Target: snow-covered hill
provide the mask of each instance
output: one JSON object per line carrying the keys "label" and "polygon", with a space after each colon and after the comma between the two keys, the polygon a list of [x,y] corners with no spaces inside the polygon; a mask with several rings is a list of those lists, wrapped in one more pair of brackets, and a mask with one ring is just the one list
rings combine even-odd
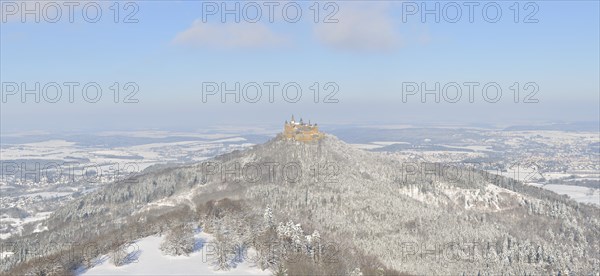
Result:
{"label": "snow-covered hill", "polygon": [[[324,139],[314,143],[294,142],[279,137],[244,151],[235,151],[200,163],[154,170],[112,184],[72,202],[53,213],[41,226],[49,230],[21,237],[16,241],[23,250],[36,250],[59,255],[69,253],[68,241],[99,243],[98,250],[105,255],[124,239],[137,239],[165,231],[182,223],[212,221],[214,233],[224,242],[232,232],[249,242],[245,245],[258,246],[273,239],[294,248],[280,248],[271,255],[264,255],[264,266],[291,270],[297,274],[348,274],[357,269],[365,273],[377,274],[381,270],[410,274],[551,274],[566,273],[597,274],[600,261],[600,222],[597,217],[598,207],[578,203],[558,194],[505,177],[466,167],[454,167],[436,163],[407,163],[384,154],[359,150],[328,134]],[[282,223],[303,225],[296,238],[279,234],[273,225],[266,227],[260,218],[267,205],[272,207],[274,216]],[[20,273],[45,265],[45,259],[12,255],[5,259],[5,265]],[[306,235],[316,230],[328,244],[327,258],[335,260],[335,264],[325,264],[314,253],[323,249],[321,241],[317,247]],[[309,257],[309,261],[299,264],[291,263],[283,258],[291,253]],[[66,270],[87,260],[83,258],[66,261]],[[223,242],[225,248],[236,246]]]}

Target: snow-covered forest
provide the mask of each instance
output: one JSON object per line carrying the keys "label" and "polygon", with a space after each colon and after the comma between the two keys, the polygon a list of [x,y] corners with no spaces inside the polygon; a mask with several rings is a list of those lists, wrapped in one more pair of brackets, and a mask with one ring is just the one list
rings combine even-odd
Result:
{"label": "snow-covered forest", "polygon": [[204,162],[146,172],[107,186],[57,210],[44,223],[47,231],[6,240],[1,251],[13,253],[2,259],[3,272],[13,274],[38,274],[73,273],[93,266],[100,255],[112,254],[118,265],[123,257],[120,248],[132,241],[153,235],[165,235],[159,249],[166,255],[187,255],[194,251],[194,229],[199,227],[215,237],[210,265],[216,270],[229,270],[241,261],[251,262],[261,269],[276,275],[319,275],[484,274],[597,274],[600,260],[598,207],[573,201],[564,196],[508,178],[461,166],[447,171],[427,170],[417,173],[400,161],[383,154],[358,150],[329,135],[316,143],[299,143],[278,138],[244,151],[235,151]]}

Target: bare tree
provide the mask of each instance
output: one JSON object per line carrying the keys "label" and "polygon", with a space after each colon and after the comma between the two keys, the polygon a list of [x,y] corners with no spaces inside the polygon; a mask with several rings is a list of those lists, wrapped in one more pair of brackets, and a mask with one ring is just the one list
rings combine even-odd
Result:
{"label": "bare tree", "polygon": [[188,224],[182,224],[177,226],[176,226],[169,231],[166,236],[160,247],[161,251],[168,255],[172,255],[176,256],[183,255],[188,255],[192,252],[194,248],[195,240],[193,234],[193,228]]}

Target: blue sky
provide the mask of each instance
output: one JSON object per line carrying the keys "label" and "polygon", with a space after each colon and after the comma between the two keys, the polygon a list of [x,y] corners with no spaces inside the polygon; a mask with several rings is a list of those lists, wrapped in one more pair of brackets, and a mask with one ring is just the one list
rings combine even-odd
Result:
{"label": "blue sky", "polygon": [[[477,2],[472,24],[467,18],[465,2],[457,2],[463,14],[458,23],[450,23],[442,17],[438,24],[430,14],[422,23],[418,13],[402,20],[403,12],[412,2],[371,1],[331,2],[339,8],[334,16],[338,23],[314,23],[310,7],[315,1],[297,2],[304,13],[298,22],[290,23],[278,15],[272,24],[265,17],[257,23],[234,22],[232,15],[220,22],[219,13],[202,22],[204,4],[200,1],[154,1],[132,2],[138,9],[133,18],[138,23],[123,23],[124,16],[134,8],[124,9],[125,2],[120,2],[119,22],[115,24],[112,11],[113,1],[98,2],[103,14],[97,23],[88,23],[77,12],[72,24],[65,15],[56,23],[35,23],[32,15],[22,22],[19,13],[13,14],[7,4],[21,1],[3,2],[3,21],[1,25],[1,76],[5,101],[1,102],[2,131],[38,130],[175,129],[196,129],[215,124],[277,124],[293,113],[324,123],[372,123],[376,124],[463,123],[512,124],[575,121],[598,121],[600,100],[599,5],[597,1],[557,1],[519,2],[519,22],[514,22],[514,1],[497,2],[503,13],[497,23],[487,23],[480,8],[488,2]],[[232,96],[223,104],[217,94],[202,102],[202,85],[206,82],[225,82],[229,85],[267,82],[298,83],[304,91],[298,103],[285,102],[277,89],[273,103],[268,102],[265,94],[258,103],[234,103]],[[497,103],[486,102],[477,89],[473,103],[468,102],[465,89],[459,103],[435,102],[432,95],[422,104],[419,94],[402,101],[402,83],[427,83],[427,85],[470,82],[497,83],[504,92]],[[59,103],[34,102],[32,95],[22,104],[19,94],[6,95],[5,83],[23,83],[33,88],[34,83],[97,82],[103,90],[102,98],[96,103],[85,102],[77,89],[73,103],[68,102],[65,92]],[[321,86],[331,81],[338,85],[337,103],[314,103],[310,88],[315,81]],[[114,103],[110,88],[116,81],[121,87],[128,82],[134,82],[140,87],[136,95],[137,103]],[[539,103],[523,103],[524,83],[533,82],[540,88],[534,97]],[[514,103],[512,86],[516,81],[521,89],[518,103]],[[536,23],[524,23],[523,19],[535,9]],[[443,8],[449,2],[424,2],[430,9],[437,3]],[[321,1],[321,17],[333,9],[325,10]],[[265,12],[264,2],[257,2]],[[225,2],[232,7],[235,2]]]}

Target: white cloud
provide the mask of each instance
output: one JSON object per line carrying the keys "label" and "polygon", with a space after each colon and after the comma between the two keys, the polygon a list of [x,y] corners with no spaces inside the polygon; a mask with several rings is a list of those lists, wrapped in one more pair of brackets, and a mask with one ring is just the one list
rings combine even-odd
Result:
{"label": "white cloud", "polygon": [[357,51],[390,51],[399,47],[401,43],[399,34],[396,27],[400,25],[394,22],[388,11],[389,4],[383,3],[384,4],[371,2],[367,4],[361,3],[345,3],[339,7],[339,12],[334,16],[340,21],[337,23],[317,23],[314,29],[316,38],[326,45],[337,49]]}
{"label": "white cloud", "polygon": [[259,48],[279,46],[286,44],[288,40],[286,37],[276,34],[264,24],[260,23],[234,23],[230,24],[208,23],[203,23],[199,20],[196,20],[191,27],[177,34],[173,41],[174,44],[198,47],[223,48]]}

